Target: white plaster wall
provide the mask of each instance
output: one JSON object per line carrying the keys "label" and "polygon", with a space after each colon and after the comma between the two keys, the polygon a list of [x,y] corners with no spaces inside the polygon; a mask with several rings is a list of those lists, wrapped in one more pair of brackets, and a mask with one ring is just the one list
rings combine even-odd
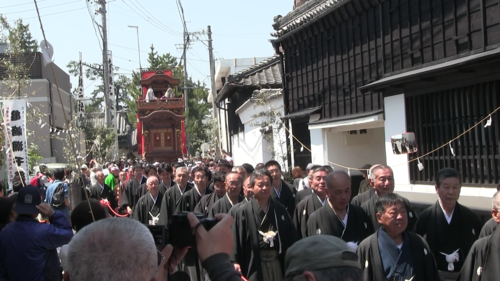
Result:
{"label": "white plaster wall", "polygon": [[[370,129],[367,129],[367,134],[361,134],[351,135],[347,131],[341,132],[337,132],[327,129],[322,129],[326,135],[328,146],[328,160],[348,167],[358,168],[366,164],[386,164],[386,157],[384,143],[384,128],[374,128]],[[350,171],[351,175],[360,175],[360,173],[354,170]],[[335,170],[342,170],[346,171],[348,170],[334,165]]]}

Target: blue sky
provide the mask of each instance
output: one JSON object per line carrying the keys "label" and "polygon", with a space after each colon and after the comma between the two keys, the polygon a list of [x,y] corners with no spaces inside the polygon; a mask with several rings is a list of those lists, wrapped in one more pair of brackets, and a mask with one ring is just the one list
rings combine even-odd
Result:
{"label": "blue sky", "polygon": [[[273,50],[269,40],[274,16],[286,14],[292,10],[294,0],[256,0],[250,1],[232,0],[181,0],[189,32],[204,30],[211,24],[213,35],[213,45],[216,59],[221,59],[273,56]],[[177,57],[181,56],[175,45],[182,43],[182,25],[175,0],[108,0],[108,33],[109,49],[113,51],[114,64],[120,67],[120,73],[127,75],[139,68],[139,58],[136,29],[126,27],[130,25],[139,26],[141,65],[147,66],[147,54],[151,45],[161,54],[168,52]],[[101,16],[93,14],[98,4],[84,0],[37,0],[47,40],[53,45],[55,63],[67,71],[66,64],[71,60],[78,60],[79,52],[82,52],[83,60],[89,63],[103,62],[98,31],[93,28],[92,17],[101,25]],[[0,13],[6,16],[9,22],[22,18],[24,24],[28,23],[33,36],[40,42],[43,38],[35,8],[34,2],[29,0],[0,0]],[[209,71],[208,52],[205,41],[193,43],[192,48],[188,53],[188,75],[209,85]],[[85,85],[89,92],[92,87],[87,80]],[[72,78],[73,87],[76,87],[77,80]],[[201,40],[206,40],[207,36],[200,36]]]}

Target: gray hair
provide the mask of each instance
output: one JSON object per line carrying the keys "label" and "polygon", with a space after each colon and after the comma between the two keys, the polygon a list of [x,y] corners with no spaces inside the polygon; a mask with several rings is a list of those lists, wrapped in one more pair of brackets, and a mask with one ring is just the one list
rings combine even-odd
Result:
{"label": "gray hair", "polygon": [[[158,258],[155,243],[149,230],[142,224],[138,221],[126,218],[110,218],[97,221],[87,226],[78,232],[69,243],[67,269],[71,281],[88,280],[149,280],[154,276],[157,266]],[[133,263],[129,260],[133,257]]]}
{"label": "gray hair", "polygon": [[391,167],[383,164],[376,164],[372,166],[369,171],[369,178],[371,181],[375,181],[376,178],[375,173],[376,171],[381,170],[389,169],[391,172],[393,176],[395,176],[394,175],[393,171]]}
{"label": "gray hair", "polygon": [[314,167],[310,170],[314,171],[310,174],[312,175],[308,175],[308,177],[311,181],[313,179],[313,175],[318,172],[321,171],[326,172],[328,174],[334,171],[328,166],[316,166],[318,167]]}
{"label": "gray hair", "polygon": [[245,168],[242,166],[235,166],[230,170],[233,172],[238,172],[240,170],[245,170],[245,172],[246,172]]}
{"label": "gray hair", "polygon": [[188,172],[188,168],[184,166],[181,166],[175,169],[175,174],[180,170],[186,170],[186,172]]}
{"label": "gray hair", "polygon": [[[361,269],[353,266],[341,266],[339,267],[335,267],[317,270],[311,270],[310,272],[315,276],[316,280],[344,281],[362,281],[362,277],[363,277]],[[287,281],[303,281],[307,280],[303,278],[303,273],[298,273],[298,274],[288,277],[283,280]]]}
{"label": "gray hair", "polygon": [[492,203],[492,207],[493,209],[500,210],[500,191],[497,191],[493,196]]}

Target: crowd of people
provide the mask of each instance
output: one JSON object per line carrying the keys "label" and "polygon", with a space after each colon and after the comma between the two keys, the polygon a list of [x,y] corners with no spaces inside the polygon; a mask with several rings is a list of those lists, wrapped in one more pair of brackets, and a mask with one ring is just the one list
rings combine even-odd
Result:
{"label": "crowd of people", "polygon": [[[68,188],[64,168],[51,171],[53,179],[38,186],[16,186],[10,197],[0,198],[0,280],[123,280],[271,280],[332,280],[336,281],[409,280],[417,281],[448,280],[496,280],[497,269],[494,265],[500,252],[500,230],[495,227],[500,221],[500,192],[495,193],[492,202],[492,218],[483,227],[473,211],[458,203],[461,189],[460,174],[452,168],[443,168],[436,173],[435,188],[438,198],[435,204],[417,214],[412,207],[411,201],[394,192],[394,174],[389,166],[380,164],[365,166],[359,194],[352,198],[351,176],[343,171],[334,171],[330,166],[308,164],[305,175],[297,169],[293,170],[295,180],[289,183],[284,180],[281,164],[273,160],[253,166],[247,163],[237,167],[225,159],[207,163],[144,163],[131,160],[101,165],[91,162],[80,167],[83,202],[73,208],[68,198]],[[147,226],[159,226],[167,232],[176,232],[171,219],[184,212],[188,213],[188,219],[197,244],[191,248],[174,248],[170,245],[159,246]],[[193,212],[218,221],[211,229],[206,229]]]}

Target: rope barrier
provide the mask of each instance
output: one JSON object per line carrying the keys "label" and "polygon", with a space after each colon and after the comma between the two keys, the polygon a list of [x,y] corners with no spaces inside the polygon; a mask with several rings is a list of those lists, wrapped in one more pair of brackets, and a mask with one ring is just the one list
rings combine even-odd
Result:
{"label": "rope barrier", "polygon": [[122,215],[118,213],[110,206],[110,202],[109,201],[105,199],[101,199],[100,202],[101,206],[109,208],[109,209],[115,216],[120,217],[128,217],[128,214],[124,215]]}

